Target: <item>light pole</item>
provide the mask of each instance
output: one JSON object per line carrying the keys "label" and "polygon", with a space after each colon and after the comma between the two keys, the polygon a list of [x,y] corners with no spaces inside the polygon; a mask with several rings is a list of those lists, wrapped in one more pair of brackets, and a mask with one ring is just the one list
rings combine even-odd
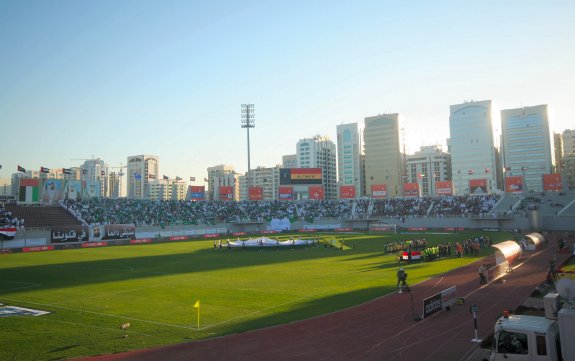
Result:
{"label": "light pole", "polygon": [[255,127],[255,109],[254,104],[241,104],[241,127],[247,129],[247,144],[248,162],[247,183],[247,190],[249,194],[249,189],[250,181],[249,183],[250,171],[250,148],[249,129]]}

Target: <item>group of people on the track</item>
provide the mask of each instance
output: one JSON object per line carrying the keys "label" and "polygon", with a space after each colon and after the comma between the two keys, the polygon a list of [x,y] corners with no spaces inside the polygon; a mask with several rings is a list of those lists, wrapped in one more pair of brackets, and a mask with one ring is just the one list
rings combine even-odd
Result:
{"label": "group of people on the track", "polygon": [[416,259],[422,261],[432,261],[440,259],[447,258],[454,256],[461,257],[469,255],[479,256],[482,249],[491,246],[491,239],[486,235],[455,242],[455,245],[451,242],[442,242],[435,245],[428,245],[426,238],[407,240],[403,240],[388,242],[385,245],[385,254],[398,254],[397,259],[399,263],[406,261],[405,253],[408,253],[407,262],[412,261],[413,252],[416,251],[418,256]]}

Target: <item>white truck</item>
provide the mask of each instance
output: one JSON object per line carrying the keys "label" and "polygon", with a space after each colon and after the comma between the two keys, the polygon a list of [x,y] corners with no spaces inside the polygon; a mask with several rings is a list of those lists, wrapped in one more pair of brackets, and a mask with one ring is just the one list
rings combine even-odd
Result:
{"label": "white truck", "polygon": [[554,292],[544,296],[545,317],[524,315],[505,315],[498,319],[495,325],[493,344],[489,361],[575,361],[575,308],[568,304],[560,309],[560,296]]}

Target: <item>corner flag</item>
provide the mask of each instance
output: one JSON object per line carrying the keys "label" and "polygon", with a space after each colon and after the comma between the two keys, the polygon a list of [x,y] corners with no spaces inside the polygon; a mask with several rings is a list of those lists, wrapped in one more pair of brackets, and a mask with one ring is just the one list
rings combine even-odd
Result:
{"label": "corner flag", "polygon": [[194,305],[193,307],[198,309],[197,324],[197,329],[199,332],[200,324],[200,300],[197,300]]}

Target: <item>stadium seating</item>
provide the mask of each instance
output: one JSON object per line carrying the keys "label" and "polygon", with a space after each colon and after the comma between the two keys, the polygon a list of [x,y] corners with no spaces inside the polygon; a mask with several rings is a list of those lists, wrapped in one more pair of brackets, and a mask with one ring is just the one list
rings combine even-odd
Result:
{"label": "stadium seating", "polygon": [[58,206],[23,206],[10,204],[12,205],[6,205],[6,209],[12,213],[14,217],[25,220],[25,228],[38,227],[64,226],[82,224],[78,220],[73,217],[70,213]]}

